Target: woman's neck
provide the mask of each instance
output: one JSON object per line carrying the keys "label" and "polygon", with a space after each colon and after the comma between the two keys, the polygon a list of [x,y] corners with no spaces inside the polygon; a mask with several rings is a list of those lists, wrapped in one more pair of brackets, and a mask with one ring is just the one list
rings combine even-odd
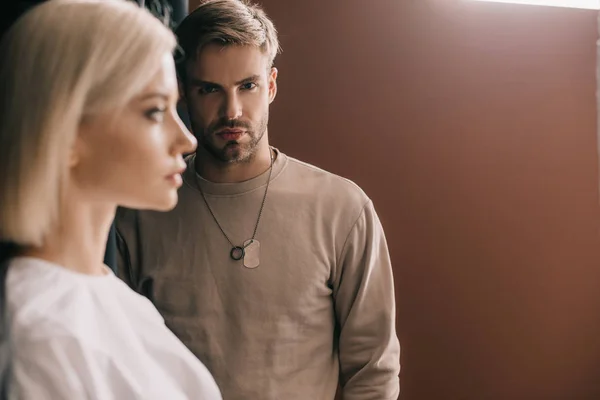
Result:
{"label": "woman's neck", "polygon": [[39,258],[54,263],[70,270],[90,275],[103,275],[108,273],[103,261],[109,232],[116,210],[116,206],[91,202],[71,201],[64,205],[60,217],[59,224],[49,232],[43,246],[27,248],[20,254],[27,256]]}

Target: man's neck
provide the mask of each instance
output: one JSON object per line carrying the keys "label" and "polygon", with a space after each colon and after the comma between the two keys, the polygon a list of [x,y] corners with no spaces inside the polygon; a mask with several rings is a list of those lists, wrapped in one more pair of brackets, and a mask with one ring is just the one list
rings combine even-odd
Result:
{"label": "man's neck", "polygon": [[197,173],[203,178],[211,182],[218,183],[240,183],[254,178],[262,174],[268,170],[271,164],[272,151],[270,146],[261,146],[251,160],[245,162],[229,164],[221,163],[203,149],[198,148],[195,160],[195,168]]}

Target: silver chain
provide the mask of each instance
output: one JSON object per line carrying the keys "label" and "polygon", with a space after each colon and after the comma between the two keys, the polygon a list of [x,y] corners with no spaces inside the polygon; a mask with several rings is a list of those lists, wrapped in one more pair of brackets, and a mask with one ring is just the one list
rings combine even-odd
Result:
{"label": "silver chain", "polygon": [[[273,167],[274,159],[273,154],[271,149],[269,149],[271,158],[270,161],[269,173],[265,191],[263,197],[259,211],[257,221],[255,225],[251,241],[255,239],[261,218],[263,210],[266,200],[271,178]],[[200,184],[198,186],[202,197],[206,205],[208,210],[215,222],[218,227],[224,236],[233,248],[239,247],[244,248],[240,246],[237,246],[233,243],[220,224],[209,204],[204,193]]]}

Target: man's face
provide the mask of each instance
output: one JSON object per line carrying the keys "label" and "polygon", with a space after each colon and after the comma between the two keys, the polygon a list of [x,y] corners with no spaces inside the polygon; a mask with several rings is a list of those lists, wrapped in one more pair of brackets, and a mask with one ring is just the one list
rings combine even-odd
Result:
{"label": "man's face", "polygon": [[277,70],[268,66],[269,59],[258,47],[248,46],[223,46],[216,44],[209,44],[203,48],[196,59],[188,62],[185,81],[182,88],[182,93],[189,113],[192,130],[201,146],[216,159],[224,163],[238,163],[250,161],[256,152],[267,131],[269,105],[275,97]]}

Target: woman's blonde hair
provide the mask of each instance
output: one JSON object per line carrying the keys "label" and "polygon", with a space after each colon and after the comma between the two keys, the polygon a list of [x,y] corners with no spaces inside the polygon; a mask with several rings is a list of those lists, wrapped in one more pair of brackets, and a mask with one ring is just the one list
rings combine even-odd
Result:
{"label": "woman's blonde hair", "polygon": [[177,42],[172,32],[151,14],[134,3],[123,0],[50,0],[26,13],[7,33],[0,44],[0,188],[0,240],[22,245],[41,245],[50,228],[58,221],[63,182],[67,175],[69,153],[83,116],[121,108],[142,91],[159,69],[165,53],[173,52]]}

